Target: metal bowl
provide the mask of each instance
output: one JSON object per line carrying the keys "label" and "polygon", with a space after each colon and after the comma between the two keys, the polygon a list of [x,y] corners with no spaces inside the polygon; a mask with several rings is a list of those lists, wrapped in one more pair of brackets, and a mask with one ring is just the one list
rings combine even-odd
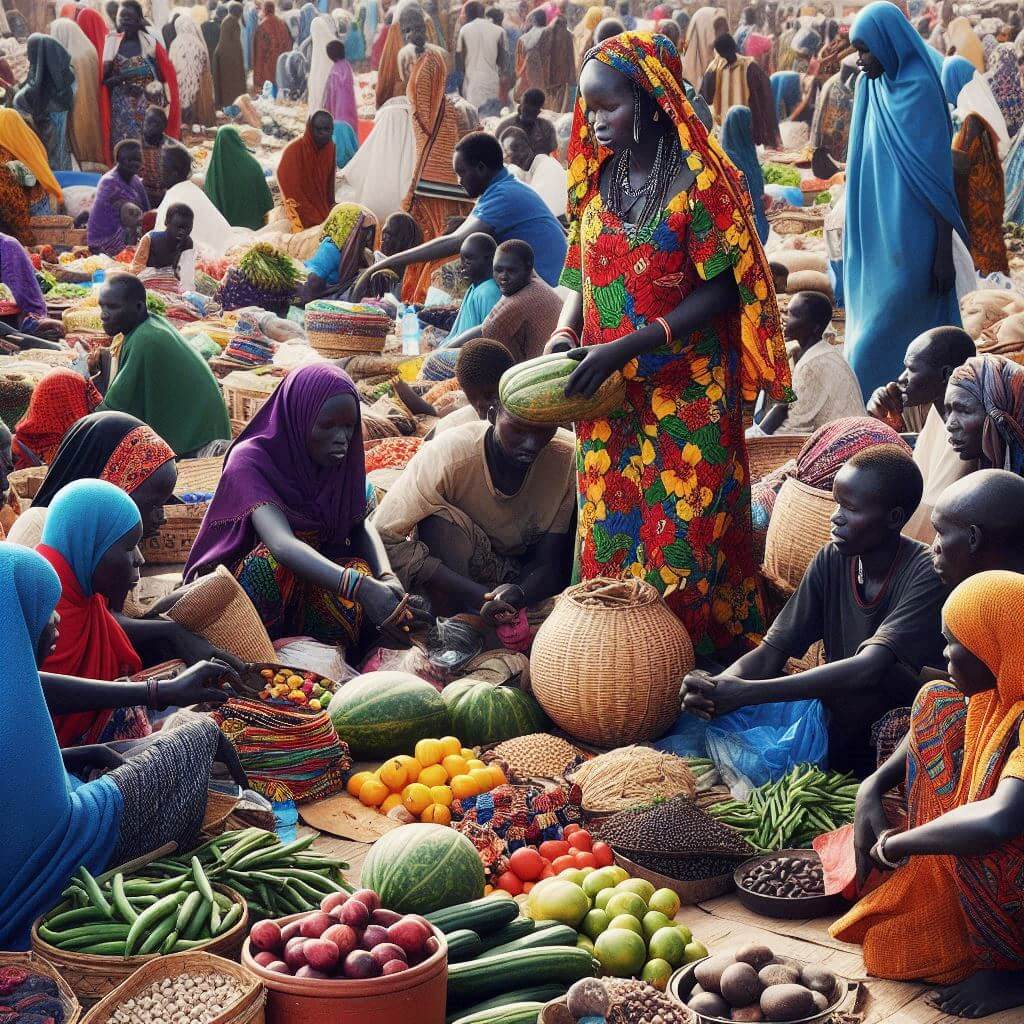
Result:
{"label": "metal bowl", "polygon": [[820,862],[820,856],[813,850],[796,849],[778,851],[761,855],[746,861],[737,868],[734,874],[737,896],[742,905],[755,914],[776,919],[801,920],[835,915],[847,904],[840,894],[811,896],[807,897],[783,897],[757,893],[744,886],[743,879],[749,871],[763,862],[783,857]]}
{"label": "metal bowl", "polygon": [[[856,1003],[856,995],[861,985],[836,974],[836,983],[829,1005],[825,1010],[789,1024],[824,1024],[849,1001],[851,1006]],[[681,1005],[685,1006],[696,983],[695,974],[696,967],[710,957],[689,964],[677,970],[671,975],[666,990],[668,995]],[[734,1024],[727,1018],[720,1018],[696,1013],[691,1010],[696,1024]],[[778,957],[778,961],[802,968],[807,964],[794,958]]]}

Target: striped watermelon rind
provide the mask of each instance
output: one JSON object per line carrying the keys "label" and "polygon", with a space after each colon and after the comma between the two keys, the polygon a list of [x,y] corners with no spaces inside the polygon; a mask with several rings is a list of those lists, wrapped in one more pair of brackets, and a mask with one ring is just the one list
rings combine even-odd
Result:
{"label": "striped watermelon rind", "polygon": [[527,422],[546,425],[558,425],[571,421],[598,418],[609,414],[622,406],[625,389],[625,379],[619,371],[613,372],[590,398],[579,396],[566,397],[564,390],[570,376],[579,367],[579,362],[561,353],[553,353],[522,362],[505,371],[499,382],[499,398],[503,407],[514,416]]}
{"label": "striped watermelon rind", "polygon": [[469,678],[452,683],[442,691],[442,696],[448,707],[454,734],[465,744],[471,746],[488,745],[521,736],[543,731],[548,727],[548,720],[543,710],[532,695],[516,687],[491,683]]}
{"label": "striped watermelon rind", "polygon": [[363,886],[377,892],[384,907],[397,912],[424,914],[481,898],[484,890],[485,879],[482,861],[470,840],[450,827],[432,824],[409,824],[390,831],[375,842],[362,866],[360,881]]}
{"label": "striped watermelon rind", "polygon": [[410,753],[420,739],[442,736],[450,732],[450,717],[447,706],[438,691],[427,682],[409,673],[382,671],[367,673],[345,684],[330,701],[328,712],[340,739],[347,743],[353,756],[359,759],[382,759],[401,753]]}

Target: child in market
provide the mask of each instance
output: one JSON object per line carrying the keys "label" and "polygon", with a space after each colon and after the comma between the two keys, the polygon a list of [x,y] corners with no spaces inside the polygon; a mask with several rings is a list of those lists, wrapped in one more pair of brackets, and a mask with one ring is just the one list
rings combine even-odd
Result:
{"label": "child in market", "polygon": [[195,277],[195,252],[191,235],[194,219],[193,211],[186,205],[176,202],[168,209],[164,231],[150,231],[140,239],[130,271],[144,281],[150,281],[156,278],[174,279],[180,292],[194,291]]}

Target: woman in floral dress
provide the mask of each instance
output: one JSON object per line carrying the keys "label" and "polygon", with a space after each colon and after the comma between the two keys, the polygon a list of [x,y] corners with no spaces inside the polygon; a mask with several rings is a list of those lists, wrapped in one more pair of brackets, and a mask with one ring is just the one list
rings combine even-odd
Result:
{"label": "woman in floral dress", "polygon": [[627,380],[625,403],[606,418],[577,422],[582,577],[634,575],[655,585],[687,628],[698,653],[708,655],[747,645],[762,632],[764,624],[752,546],[749,479],[742,420],[742,406],[763,390],[775,399],[791,400],[790,378],[771,275],[757,236],[749,199],[740,177],[698,119],[683,91],[679,56],[667,37],[625,32],[592,49],[584,61],[569,153],[570,246],[562,283],[576,292],[566,302],[555,340],[569,340],[580,363],[567,385],[567,394],[592,394],[613,371],[621,370]]}

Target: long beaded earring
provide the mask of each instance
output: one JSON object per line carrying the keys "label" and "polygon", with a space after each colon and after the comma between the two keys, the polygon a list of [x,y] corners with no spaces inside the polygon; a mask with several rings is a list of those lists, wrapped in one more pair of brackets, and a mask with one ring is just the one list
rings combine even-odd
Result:
{"label": "long beaded earring", "polygon": [[640,99],[638,91],[635,85],[632,88],[634,109],[633,120],[633,141],[638,144],[640,136]]}

